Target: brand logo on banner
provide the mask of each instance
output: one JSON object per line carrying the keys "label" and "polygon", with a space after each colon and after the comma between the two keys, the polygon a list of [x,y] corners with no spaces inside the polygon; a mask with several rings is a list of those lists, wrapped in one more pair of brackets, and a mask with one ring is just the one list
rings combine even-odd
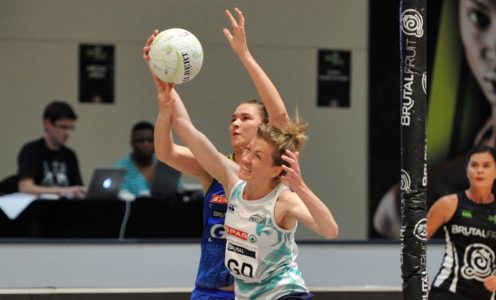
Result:
{"label": "brand logo on banner", "polygon": [[427,94],[427,72],[424,72],[422,76],[422,88],[424,92],[424,94],[428,95]]}
{"label": "brand logo on banner", "polygon": [[419,220],[415,226],[414,231],[415,232],[413,232],[416,238],[422,241],[427,241],[427,219],[425,218],[423,218]]}
{"label": "brand logo on banner", "polygon": [[402,19],[402,31],[407,35],[415,36],[420,38],[421,37],[422,37],[424,33],[423,28],[423,20],[422,16],[417,10],[411,9],[406,9],[402,14],[401,21]]}
{"label": "brand logo on banner", "polygon": [[411,192],[411,178],[409,174],[404,170],[402,168],[401,173],[401,178],[400,189],[405,192]]}
{"label": "brand logo on banner", "polygon": [[420,67],[416,65],[417,59],[417,41],[413,39],[412,40],[406,39],[404,51],[404,56],[402,59],[403,76],[402,77],[402,91],[401,124],[403,126],[411,126],[411,116],[415,103],[415,99],[419,95],[414,95],[420,92],[414,87],[419,84],[415,82],[419,80],[424,80],[419,78],[417,69]]}

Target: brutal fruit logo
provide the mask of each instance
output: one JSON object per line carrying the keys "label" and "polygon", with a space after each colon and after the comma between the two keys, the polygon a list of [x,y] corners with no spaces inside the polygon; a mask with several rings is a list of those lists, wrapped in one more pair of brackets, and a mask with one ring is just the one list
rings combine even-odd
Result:
{"label": "brutal fruit logo", "polygon": [[401,172],[401,181],[400,185],[401,185],[400,189],[405,192],[411,192],[411,180],[410,176],[406,171],[402,169]]}
{"label": "brutal fruit logo", "polygon": [[467,279],[475,279],[481,282],[487,277],[492,274],[492,268],[495,262],[495,253],[491,248],[484,244],[479,243],[475,243],[467,247],[464,254],[464,264],[461,270],[462,276]]}
{"label": "brutal fruit logo", "polygon": [[422,241],[427,241],[427,219],[425,218],[423,218],[419,220],[415,226],[414,231],[415,232],[413,232],[416,238]]}
{"label": "brutal fruit logo", "polygon": [[402,14],[401,21],[402,19],[402,31],[407,35],[419,37],[419,38],[423,36],[424,33],[423,28],[423,19],[421,14],[417,11],[413,9],[406,9]]}

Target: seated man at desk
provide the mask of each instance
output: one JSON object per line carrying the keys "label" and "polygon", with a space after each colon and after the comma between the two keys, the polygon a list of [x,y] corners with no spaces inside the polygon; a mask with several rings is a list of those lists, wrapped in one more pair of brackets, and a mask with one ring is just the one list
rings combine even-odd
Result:
{"label": "seated man at desk", "polygon": [[154,127],[151,123],[142,121],[137,123],[132,127],[130,141],[132,152],[116,162],[115,167],[128,169],[120,190],[133,194],[136,197],[146,197],[165,198],[175,196],[177,191],[181,189],[180,173],[167,165],[157,160],[154,154]]}
{"label": "seated man at desk", "polygon": [[20,151],[18,158],[18,171],[19,181],[18,186],[19,192],[28,193],[39,195],[44,194],[54,194],[71,197],[75,196],[80,197],[84,196],[86,189],[82,184],[78,160],[75,152],[65,145],[75,127],[77,116],[71,106],[65,102],[56,100],[46,106],[43,115],[43,123],[44,133],[43,137],[25,144]]}

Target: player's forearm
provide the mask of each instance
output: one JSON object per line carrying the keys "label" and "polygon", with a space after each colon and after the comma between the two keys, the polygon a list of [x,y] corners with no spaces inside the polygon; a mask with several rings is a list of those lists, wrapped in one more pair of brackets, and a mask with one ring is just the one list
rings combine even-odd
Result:
{"label": "player's forearm", "polygon": [[311,215],[317,227],[316,232],[322,236],[328,239],[336,238],[339,233],[339,229],[337,224],[329,208],[321,201],[319,197],[314,194],[304,183],[297,186],[292,187],[293,191],[297,193],[301,200],[303,201]]}
{"label": "player's forearm", "polygon": [[251,78],[260,97],[260,99],[266,107],[269,117],[269,122],[277,127],[282,127],[288,124],[289,118],[284,102],[280,94],[275,85],[248,50],[238,57],[241,61]]}

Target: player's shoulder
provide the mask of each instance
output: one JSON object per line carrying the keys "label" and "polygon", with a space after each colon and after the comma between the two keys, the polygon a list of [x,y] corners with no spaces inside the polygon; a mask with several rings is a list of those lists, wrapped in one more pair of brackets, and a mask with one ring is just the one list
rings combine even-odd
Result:
{"label": "player's shoulder", "polygon": [[450,214],[457,208],[459,199],[457,192],[452,194],[449,194],[441,197],[433,204],[432,209],[441,212],[445,213]]}
{"label": "player's shoulder", "polygon": [[440,197],[437,202],[438,202],[444,205],[451,205],[455,204],[455,206],[458,202],[458,198],[459,198],[457,193],[452,193],[454,194],[450,194]]}
{"label": "player's shoulder", "polygon": [[298,194],[294,192],[288,188],[284,186],[280,186],[279,188],[281,189],[277,197],[277,201],[281,203],[282,204],[289,206],[287,207],[293,206],[298,204],[302,201],[298,195]]}

